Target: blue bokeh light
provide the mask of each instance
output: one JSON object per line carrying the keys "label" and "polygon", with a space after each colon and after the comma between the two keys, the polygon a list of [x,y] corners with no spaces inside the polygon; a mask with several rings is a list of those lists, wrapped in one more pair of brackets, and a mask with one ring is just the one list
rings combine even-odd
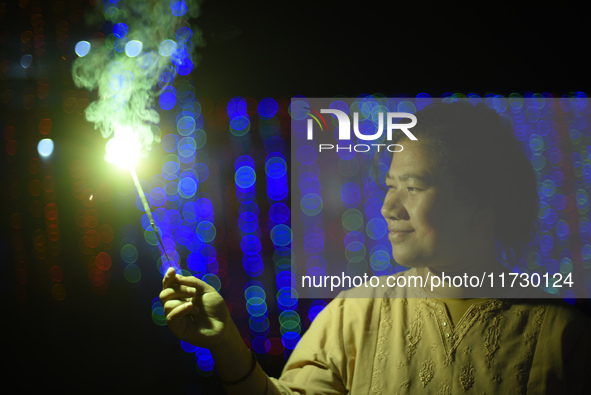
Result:
{"label": "blue bokeh light", "polygon": [[131,57],[135,57],[139,55],[141,53],[143,46],[142,42],[135,40],[131,40],[125,44],[125,52],[127,56]]}
{"label": "blue bokeh light", "polygon": [[87,41],[81,41],[76,44],[75,48],[75,52],[79,57],[83,57],[87,55],[89,52],[91,48],[91,44]]}
{"label": "blue bokeh light", "polygon": [[184,0],[179,1],[171,0],[170,3],[171,11],[174,16],[179,17],[185,15],[188,9],[186,4]]}
{"label": "blue bokeh light", "polygon": [[124,38],[127,34],[129,30],[129,27],[124,23],[118,23],[113,26],[113,34],[118,38]]}
{"label": "blue bokeh light", "polygon": [[37,148],[38,152],[41,157],[46,158],[52,155],[54,148],[54,144],[52,140],[48,138],[47,138],[40,140],[37,146]]}
{"label": "blue bokeh light", "polygon": [[259,102],[258,111],[259,115],[264,119],[268,119],[273,118],[277,114],[278,110],[278,105],[276,101],[272,98],[264,98]]}
{"label": "blue bokeh light", "polygon": [[33,58],[32,55],[28,54],[22,56],[20,61],[21,67],[25,68],[23,69],[28,69],[32,63]]}
{"label": "blue bokeh light", "polygon": [[244,189],[249,188],[253,186],[256,180],[256,174],[253,168],[249,166],[242,166],[236,171],[235,178],[236,185]]}

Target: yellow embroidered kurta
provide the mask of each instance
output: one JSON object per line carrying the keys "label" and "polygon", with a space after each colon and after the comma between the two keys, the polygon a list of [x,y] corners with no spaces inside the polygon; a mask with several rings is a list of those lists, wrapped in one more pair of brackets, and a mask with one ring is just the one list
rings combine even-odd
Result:
{"label": "yellow embroidered kurta", "polygon": [[412,394],[421,393],[444,394],[564,394],[591,393],[591,320],[562,301],[484,299],[475,301],[454,325],[444,303],[438,299],[420,298],[391,298],[387,291],[381,298],[336,298],[318,315],[290,357],[279,380],[270,379],[267,393],[273,394]]}

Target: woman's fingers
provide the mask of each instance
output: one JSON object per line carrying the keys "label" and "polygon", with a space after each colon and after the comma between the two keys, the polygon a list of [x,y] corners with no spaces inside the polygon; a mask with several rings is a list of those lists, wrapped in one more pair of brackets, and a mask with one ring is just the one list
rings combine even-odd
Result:
{"label": "woman's fingers", "polygon": [[169,310],[169,313],[166,314],[167,321],[174,321],[179,319],[185,316],[195,308],[191,302],[169,301],[167,303],[168,307],[165,307],[165,311]]}
{"label": "woman's fingers", "polygon": [[175,287],[179,285],[184,285],[199,289],[200,288],[205,288],[209,286],[208,284],[201,280],[200,280],[193,276],[186,276],[178,275],[173,268],[169,268],[165,274],[163,278],[163,289],[167,288],[171,288]]}
{"label": "woman's fingers", "polygon": [[165,274],[163,278],[163,289],[171,287],[171,286],[175,280],[175,273],[174,268],[170,267]]}
{"label": "woman's fingers", "polygon": [[198,313],[199,309],[198,307],[194,305],[191,301],[188,301],[176,299],[172,299],[164,303],[163,308],[164,306],[164,312],[167,317],[171,312],[180,307],[185,306],[190,310],[192,309],[188,307],[191,307],[195,309],[195,313]]}
{"label": "woman's fingers", "polygon": [[201,280],[193,276],[183,276],[177,274],[175,277],[175,281],[179,284],[188,286],[196,288],[197,292],[201,294],[211,292],[218,292],[212,286]]}
{"label": "woman's fingers", "polygon": [[169,300],[176,299],[178,300],[182,299],[193,298],[196,294],[196,289],[191,287],[181,286],[178,288],[167,288],[161,291],[160,296],[159,294],[160,299],[163,304]]}
{"label": "woman's fingers", "polygon": [[200,280],[193,276],[184,276],[176,274],[174,278],[175,282],[179,284],[184,285],[195,287],[201,287],[206,283]]}
{"label": "woman's fingers", "polygon": [[[170,302],[177,301],[177,303],[165,310],[167,312],[179,307],[178,303],[186,303],[189,299],[199,305],[202,304],[201,298],[208,294],[217,293],[215,289],[205,282],[193,276],[184,276],[176,274],[173,268],[169,268],[165,274],[163,280],[163,289],[159,295],[161,302],[165,305]],[[196,306],[195,310],[199,310]]]}

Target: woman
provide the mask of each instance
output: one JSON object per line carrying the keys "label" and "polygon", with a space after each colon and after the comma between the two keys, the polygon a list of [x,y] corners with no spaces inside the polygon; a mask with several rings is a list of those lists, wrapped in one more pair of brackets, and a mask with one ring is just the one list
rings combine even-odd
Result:
{"label": "woman", "polygon": [[[563,302],[542,300],[538,290],[506,289],[488,284],[477,288],[447,284],[434,290],[426,286],[373,288],[370,293],[356,289],[343,292],[318,315],[288,360],[280,379],[268,378],[242,340],[222,298],[214,289],[196,278],[179,276],[171,268],[164,277],[161,298],[170,328],[178,337],[193,344],[210,349],[220,377],[230,394],[320,394],[369,393],[373,394],[436,393],[584,393],[586,374],[591,373],[590,321]],[[381,212],[388,224],[393,259],[411,269],[398,275],[405,278],[440,279],[450,276],[481,278],[484,272],[495,278],[507,270],[498,262],[499,255],[513,261],[529,241],[535,229],[538,207],[535,175],[528,160],[509,126],[495,113],[482,105],[454,103],[431,106],[417,113],[416,141],[410,141],[401,133],[393,138],[405,148],[392,156],[385,180],[388,189]]]}

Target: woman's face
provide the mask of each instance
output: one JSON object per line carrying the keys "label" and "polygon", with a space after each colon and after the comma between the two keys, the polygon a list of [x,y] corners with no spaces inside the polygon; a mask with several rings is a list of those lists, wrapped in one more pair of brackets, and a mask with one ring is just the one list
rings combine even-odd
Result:
{"label": "woman's face", "polygon": [[430,267],[449,270],[460,270],[471,262],[466,262],[467,251],[470,247],[471,225],[475,209],[457,200],[454,187],[448,179],[437,176],[431,160],[432,152],[428,144],[415,141],[406,141],[403,151],[394,154],[386,179],[388,189],[381,212],[388,225],[393,257],[398,264],[409,267]]}

